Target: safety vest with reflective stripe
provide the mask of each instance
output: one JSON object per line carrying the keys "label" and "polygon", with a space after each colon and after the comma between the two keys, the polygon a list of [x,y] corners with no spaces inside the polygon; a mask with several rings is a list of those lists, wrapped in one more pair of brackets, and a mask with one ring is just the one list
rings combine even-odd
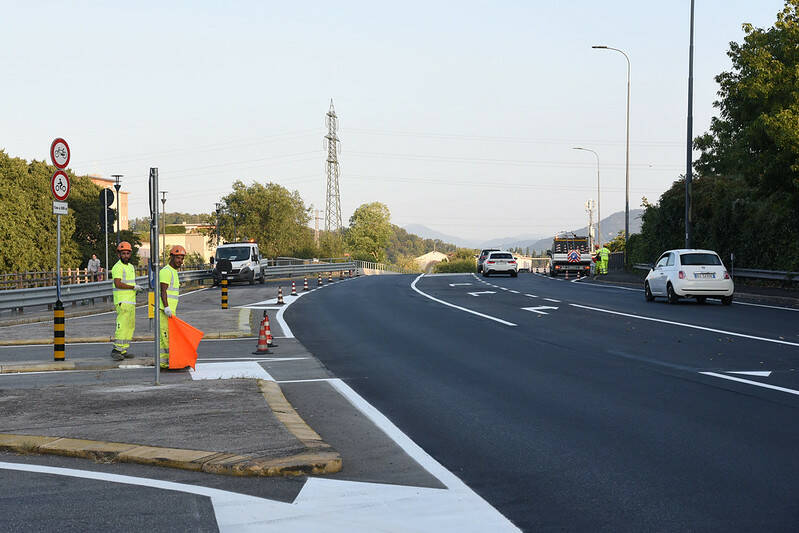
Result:
{"label": "safety vest with reflective stripe", "polygon": [[[120,259],[113,267],[111,272],[113,279],[120,279],[124,284],[135,285],[135,269],[133,265],[129,263],[125,265]],[[113,300],[114,304],[125,303],[135,304],[135,290],[131,289],[119,289],[113,286]]]}
{"label": "safety vest with reflective stripe", "polygon": [[[167,291],[166,289],[168,305],[173,313],[176,313],[179,297],[179,287],[180,287],[178,271],[168,264],[160,269],[159,278],[160,283],[168,284]],[[165,308],[159,294],[160,309]]]}
{"label": "safety vest with reflective stripe", "polygon": [[608,261],[608,259],[610,252],[608,248],[604,247],[603,247],[597,252],[599,256],[601,261],[606,262]]}

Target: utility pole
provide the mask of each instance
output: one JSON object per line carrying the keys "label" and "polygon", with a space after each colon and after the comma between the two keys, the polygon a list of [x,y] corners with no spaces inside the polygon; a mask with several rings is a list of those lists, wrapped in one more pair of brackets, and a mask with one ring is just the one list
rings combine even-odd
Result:
{"label": "utility pole", "polygon": [[223,204],[221,203],[215,203],[216,211],[216,243],[218,247],[220,243],[220,217]]}
{"label": "utility pole", "polygon": [[594,237],[593,216],[593,212],[595,205],[593,199],[588,199],[585,204],[585,208],[589,216],[588,230],[589,242],[589,250],[593,253],[594,245]]}
{"label": "utility pole", "polygon": [[327,184],[325,218],[325,231],[338,233],[342,228],[342,223],[340,203],[339,182],[339,165],[337,159],[337,155],[340,144],[340,141],[337,136],[338,123],[332,99],[331,100],[329,110],[326,115],[326,123],[328,127],[328,134],[324,137],[327,149]]}
{"label": "utility pole", "polygon": [[166,250],[165,241],[166,230],[165,211],[166,195],[168,191],[160,191],[162,196],[161,200],[162,206],[161,214],[162,228],[162,254]]}
{"label": "utility pole", "polygon": [[121,187],[120,178],[124,176],[116,173],[115,175],[111,175],[111,177],[115,178],[115,182],[114,187],[116,191],[116,208],[117,228],[117,232],[116,237],[117,247],[121,241],[120,240],[120,206],[120,196],[119,192]]}
{"label": "utility pole", "polygon": [[691,0],[690,9],[690,31],[689,64],[688,101],[687,124],[686,169],[685,188],[685,248],[689,249],[693,247],[692,208],[692,128],[693,117],[692,115],[693,99],[693,63],[694,41],[694,0]]}
{"label": "utility pole", "polygon": [[314,215],[315,227],[314,239],[316,247],[317,246],[319,246],[319,236],[320,238],[319,229],[319,221],[322,219],[319,215],[319,210],[315,208],[315,217]]}

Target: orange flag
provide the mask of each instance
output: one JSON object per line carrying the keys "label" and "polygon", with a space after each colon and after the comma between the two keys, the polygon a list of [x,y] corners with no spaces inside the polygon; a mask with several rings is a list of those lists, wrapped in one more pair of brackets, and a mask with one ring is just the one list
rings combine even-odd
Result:
{"label": "orange flag", "polygon": [[169,369],[182,369],[189,366],[194,370],[197,358],[197,348],[204,333],[196,328],[174,316],[168,319],[169,343]]}

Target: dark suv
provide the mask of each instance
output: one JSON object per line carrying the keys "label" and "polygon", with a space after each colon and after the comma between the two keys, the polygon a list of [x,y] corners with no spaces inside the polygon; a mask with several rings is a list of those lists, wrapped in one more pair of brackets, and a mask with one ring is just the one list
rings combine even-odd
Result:
{"label": "dark suv", "polygon": [[481,273],[483,269],[483,264],[486,258],[490,252],[501,251],[498,249],[483,249],[480,253],[477,263],[477,274]]}

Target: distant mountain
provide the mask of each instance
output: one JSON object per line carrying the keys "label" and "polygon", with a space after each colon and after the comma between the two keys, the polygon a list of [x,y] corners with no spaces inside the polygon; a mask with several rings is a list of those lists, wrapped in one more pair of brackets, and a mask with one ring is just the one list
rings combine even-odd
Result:
{"label": "distant mountain", "polygon": [[408,233],[413,234],[425,239],[437,239],[446,243],[455,244],[456,246],[468,248],[476,248],[480,245],[472,241],[443,233],[420,224],[407,224],[409,225],[402,226]]}
{"label": "distant mountain", "polygon": [[[608,216],[600,221],[600,226],[603,242],[606,242],[614,238],[619,232],[624,230],[625,218],[625,213],[621,211]],[[535,241],[523,241],[516,243],[509,243],[505,247],[517,247],[526,248],[529,246],[531,250],[546,250],[551,248],[552,242],[554,235]],[[643,209],[634,209],[630,211],[630,226],[629,230],[631,234],[640,233],[641,229],[641,217],[643,213]],[[568,230],[580,235],[588,235],[587,225],[583,227],[575,230]]]}

